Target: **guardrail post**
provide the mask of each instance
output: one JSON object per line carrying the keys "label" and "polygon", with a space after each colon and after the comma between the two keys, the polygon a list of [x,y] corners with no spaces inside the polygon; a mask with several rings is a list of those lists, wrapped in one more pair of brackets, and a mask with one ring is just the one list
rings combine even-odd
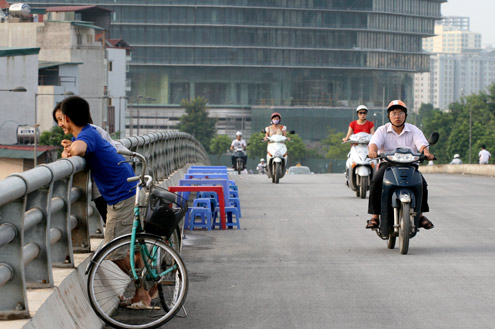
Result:
{"label": "guardrail post", "polygon": [[50,252],[50,223],[47,216],[48,195],[51,194],[48,187],[43,187],[26,195],[26,206],[27,212],[23,213],[24,229],[24,239],[25,243],[35,243],[39,248],[39,255],[26,265],[25,263],[25,275],[26,283],[28,288],[42,288],[53,287],[53,276],[51,267]]}
{"label": "guardrail post", "polygon": [[88,219],[90,192],[88,188],[90,176],[88,171],[82,171],[73,175],[72,182],[72,189],[70,192],[70,199],[72,203],[70,207],[70,214],[78,219],[78,225],[72,232],[72,243],[74,252],[81,253],[85,253],[90,252],[90,241]]}
{"label": "guardrail post", "polygon": [[49,208],[50,210],[48,214],[50,223],[52,228],[60,230],[62,235],[60,240],[51,247],[51,254],[53,265],[57,267],[74,267],[74,263],[72,243],[72,230],[70,218],[70,188],[72,184],[72,175],[53,182],[52,187],[52,196],[49,201]]}
{"label": "guardrail post", "polygon": [[0,302],[0,320],[22,319],[29,318],[24,269],[23,256],[23,252],[24,240],[23,236],[24,226],[24,221],[19,219],[24,217],[25,201],[25,197],[6,204],[0,208],[0,223],[15,226],[16,234],[14,239],[0,248],[0,260],[1,266],[6,266],[11,270],[11,275],[3,286],[0,286],[1,295]]}
{"label": "guardrail post", "polygon": [[103,220],[100,215],[94,202],[90,201],[88,205],[89,206],[88,210],[88,217],[89,233],[91,238],[103,238],[104,234],[103,224]]}

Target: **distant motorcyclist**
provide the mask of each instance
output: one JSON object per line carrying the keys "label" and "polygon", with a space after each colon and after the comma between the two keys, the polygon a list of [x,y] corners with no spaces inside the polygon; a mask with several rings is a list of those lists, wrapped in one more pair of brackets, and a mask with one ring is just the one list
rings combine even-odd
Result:
{"label": "distant motorcyclist", "polygon": [[365,132],[373,135],[375,131],[373,122],[367,120],[368,108],[364,105],[359,105],[356,109],[358,116],[358,120],[352,121],[349,125],[348,131],[346,136],[341,141],[346,142],[352,134],[356,134],[360,132]]}
{"label": "distant motorcyclist", "polygon": [[459,154],[455,154],[453,160],[449,163],[452,164],[456,165],[460,164],[463,164],[462,159],[461,161],[460,156]]}
{"label": "distant motorcyclist", "polygon": [[[369,158],[376,158],[379,150],[382,153],[389,153],[399,147],[406,147],[411,149],[415,152],[424,152],[425,157],[429,160],[433,160],[434,156],[428,149],[429,144],[422,131],[412,124],[405,123],[407,116],[407,108],[404,102],[400,100],[395,100],[389,103],[387,110],[389,123],[379,127],[371,139],[369,146]],[[386,162],[382,162],[379,167],[374,176],[370,188],[368,213],[372,215],[366,227],[369,229],[378,228],[379,224],[379,215],[381,212],[381,199],[382,183],[385,170],[390,165]],[[423,177],[423,197],[422,201],[421,212],[428,212],[429,209],[427,201],[428,197],[427,184]],[[429,230],[434,227],[433,223],[426,217],[421,214],[420,219],[419,226]]]}
{"label": "distant motorcyclist", "polygon": [[264,140],[267,140],[269,136],[270,137],[274,135],[279,135],[286,136],[287,134],[287,127],[283,125],[280,124],[281,120],[281,115],[276,112],[271,115],[271,125],[267,127],[266,126]]}
{"label": "distant motorcyclist", "polygon": [[261,158],[260,161],[261,162],[257,165],[257,169],[258,173],[262,174],[266,173],[266,169],[267,165],[265,162],[265,159]]}
{"label": "distant motorcyclist", "polygon": [[247,155],[245,151],[247,146],[246,142],[242,137],[242,132],[237,130],[236,135],[236,139],[233,140],[229,150],[234,151],[234,152],[231,158],[232,160],[232,168],[236,169],[235,168],[235,158],[236,158],[235,154],[235,150],[240,149],[244,151],[243,161],[244,163],[244,167],[246,166],[247,160]]}

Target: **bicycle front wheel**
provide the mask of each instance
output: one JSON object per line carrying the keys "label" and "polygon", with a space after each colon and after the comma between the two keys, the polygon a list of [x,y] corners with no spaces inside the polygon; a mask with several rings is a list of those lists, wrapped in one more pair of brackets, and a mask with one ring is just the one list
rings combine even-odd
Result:
{"label": "bicycle front wheel", "polygon": [[[138,279],[134,279],[128,264],[131,236],[110,242],[101,250],[93,261],[94,263],[88,274],[87,286],[90,303],[97,315],[107,324],[116,328],[156,328],[166,323],[179,311],[185,300],[188,290],[188,278],[185,266],[179,255],[161,239],[145,234],[137,234],[135,245],[136,251],[134,255],[135,267]],[[143,293],[150,296],[151,300],[150,307],[147,302],[141,303],[135,303],[137,294],[142,299]]]}

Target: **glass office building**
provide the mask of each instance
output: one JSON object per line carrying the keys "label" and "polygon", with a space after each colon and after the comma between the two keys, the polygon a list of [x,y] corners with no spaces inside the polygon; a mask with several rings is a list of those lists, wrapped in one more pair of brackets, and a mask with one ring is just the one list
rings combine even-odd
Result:
{"label": "glass office building", "polygon": [[388,100],[399,97],[412,105],[413,85],[412,73],[429,71],[429,56],[422,51],[422,38],[433,36],[435,20],[441,19],[441,0],[125,0],[87,0],[83,1],[55,0],[25,1],[33,6],[56,5],[98,5],[112,10],[111,38],[122,38],[130,44],[133,50],[131,68],[132,96],[143,95],[154,99],[155,105],[172,106],[179,103],[181,99],[202,96],[207,98],[211,106],[226,107],[249,107],[257,105],[292,106],[353,106],[363,103],[371,107],[380,107]]}

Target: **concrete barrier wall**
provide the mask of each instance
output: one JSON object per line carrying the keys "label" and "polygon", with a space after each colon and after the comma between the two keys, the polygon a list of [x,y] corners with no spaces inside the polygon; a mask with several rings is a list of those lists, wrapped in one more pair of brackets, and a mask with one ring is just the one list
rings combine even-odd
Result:
{"label": "concrete barrier wall", "polygon": [[451,165],[447,164],[445,165],[441,165],[421,166],[419,170],[423,173],[444,173],[451,174],[470,175],[474,175],[495,176],[495,165],[464,164],[460,165]]}

